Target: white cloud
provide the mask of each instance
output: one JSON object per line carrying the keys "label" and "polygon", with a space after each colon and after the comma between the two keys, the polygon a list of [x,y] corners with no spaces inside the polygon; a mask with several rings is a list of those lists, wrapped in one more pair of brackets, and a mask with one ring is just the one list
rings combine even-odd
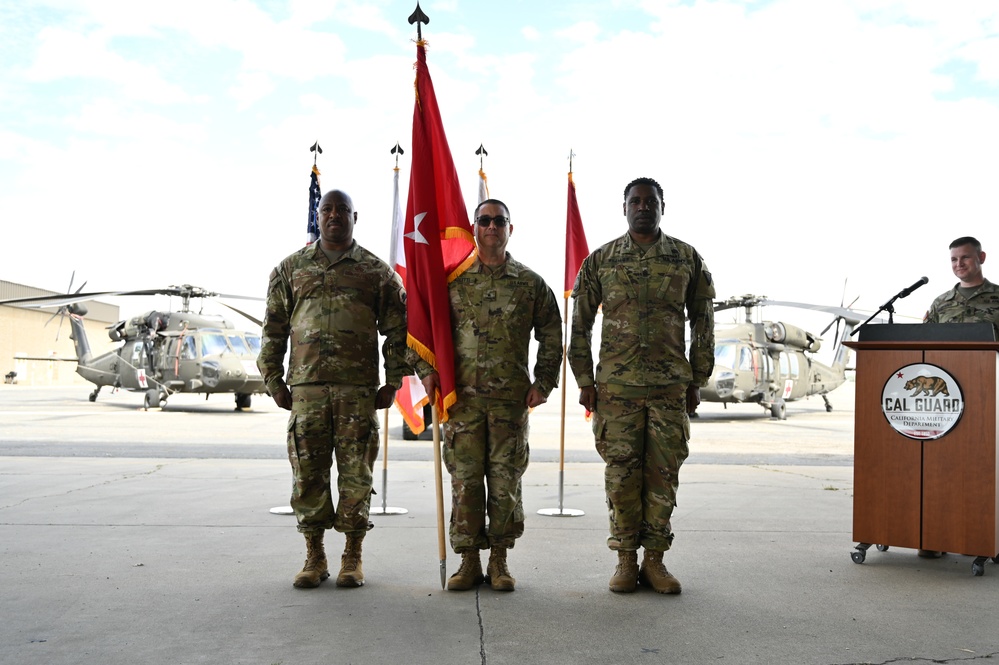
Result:
{"label": "white cloud", "polygon": [[573,42],[584,44],[589,44],[595,41],[601,33],[601,29],[597,23],[593,21],[583,21],[575,24],[569,27],[556,32],[557,36]]}
{"label": "white cloud", "polygon": [[175,103],[189,101],[190,97],[180,86],[164,81],[155,69],[128,60],[110,50],[105,37],[95,32],[85,35],[57,27],[46,27],[39,33],[37,55],[32,65],[27,70],[24,76],[33,81],[50,81],[69,78],[80,78],[105,80],[120,86],[122,94],[134,99],[160,104]]}

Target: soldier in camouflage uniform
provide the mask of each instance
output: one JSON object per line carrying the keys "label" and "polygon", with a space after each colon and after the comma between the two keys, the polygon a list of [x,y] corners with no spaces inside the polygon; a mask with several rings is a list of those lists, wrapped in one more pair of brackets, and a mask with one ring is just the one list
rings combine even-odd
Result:
{"label": "soldier in camouflage uniform", "polygon": [[[975,237],[965,236],[955,240],[949,245],[952,270],[959,281],[953,288],[935,299],[924,316],[924,323],[975,323],[980,322],[991,323],[995,331],[999,334],[999,287],[984,278],[982,267],[987,254],[982,250],[980,242]],[[936,558],[942,555],[940,551],[919,549],[917,555],[924,558]]]}
{"label": "soldier in camouflage uniform", "polygon": [[972,237],[960,237],[950,244],[952,270],[960,281],[952,289],[936,298],[924,318],[924,322],[940,323],[989,322],[999,331],[999,287],[984,278],[982,267],[986,257],[978,240]]}
{"label": "soldier in camouflage uniform", "polygon": [[[662,563],[663,553],[670,548],[673,538],[670,520],[676,501],[679,468],[688,454],[689,426],[688,414],[700,403],[699,388],[707,382],[714,364],[713,299],[715,293],[710,273],[694,247],[660,232],[659,225],[664,207],[662,187],[652,179],[640,178],[625,187],[623,208],[629,227],[628,233],[596,250],[582,264],[573,291],[574,307],[569,359],[580,390],[580,403],[592,412],[597,451],[605,462],[605,487],[610,520],[609,548],[618,552],[619,563],[610,581],[611,592],[633,592],[639,581],[660,593],[680,593],[681,585]],[[596,313],[602,305],[603,318],[599,362],[594,376],[591,336]],[[685,353],[684,314],[690,320],[691,338],[689,357]],[[642,567],[638,567],[637,552],[640,546],[645,549]]]}
{"label": "soldier in camouflage uniform", "polygon": [[[454,345],[457,403],[449,409],[449,419],[444,425],[443,459],[452,479],[451,546],[463,558],[459,570],[448,580],[448,590],[467,590],[487,579],[494,590],[514,591],[515,581],[507,568],[506,552],[524,532],[521,480],[529,461],[528,410],[545,402],[557,383],[561,351],[561,320],[555,295],[541,277],[505,252],[513,228],[506,205],[496,200],[485,200],[477,207],[475,234],[479,257],[472,266],[449,285]],[[439,389],[439,377],[423,359],[413,359],[429,395]],[[531,332],[539,342],[533,382],[528,368]],[[491,549],[485,578],[482,573],[479,550]]]}
{"label": "soldier in camouflage uniform", "polygon": [[[307,556],[304,568],[294,579],[295,588],[315,588],[329,576],[323,540],[327,528],[345,533],[346,542],[336,586],[356,587],[364,584],[360,544],[367,530],[372,482],[372,469],[378,450],[376,410],[390,406],[404,374],[410,372],[405,360],[407,329],[404,292],[398,276],[388,265],[353,241],[353,227],[357,219],[350,197],[339,191],[329,191],[319,203],[320,240],[290,255],[271,273],[258,364],[270,395],[281,409],[291,410],[286,441],[294,478],[291,504],[306,540]],[[378,333],[386,337],[383,347],[386,384],[378,388]],[[338,502],[331,496],[331,467],[336,458]],[[285,379],[283,364],[290,337],[290,365]]]}

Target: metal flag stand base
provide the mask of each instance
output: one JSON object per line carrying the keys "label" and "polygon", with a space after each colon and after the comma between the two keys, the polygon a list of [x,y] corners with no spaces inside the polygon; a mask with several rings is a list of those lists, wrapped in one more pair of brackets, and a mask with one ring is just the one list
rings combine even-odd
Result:
{"label": "metal flag stand base", "polygon": [[537,511],[540,515],[560,517],[574,517],[586,515],[584,511],[577,509],[563,508],[563,489],[564,471],[559,471],[559,495],[558,508],[545,508]]}
{"label": "metal flag stand base", "polygon": [[369,510],[370,514],[389,515],[396,515],[407,514],[409,510],[399,507],[386,507],[374,507]]}
{"label": "metal flag stand base", "polygon": [[388,446],[388,408],[385,412],[383,455],[382,484],[382,505],[379,507],[370,507],[369,514],[375,515],[399,515],[408,513],[407,509],[399,507],[390,507],[386,505],[387,500]]}
{"label": "metal flag stand base", "polygon": [[546,508],[538,510],[538,514],[547,516],[566,517],[573,517],[586,515],[584,511],[577,509],[555,508]]}

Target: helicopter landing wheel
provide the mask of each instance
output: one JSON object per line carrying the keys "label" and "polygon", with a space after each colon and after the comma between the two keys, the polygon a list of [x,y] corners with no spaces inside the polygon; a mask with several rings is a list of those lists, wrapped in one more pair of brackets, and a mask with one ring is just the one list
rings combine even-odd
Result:
{"label": "helicopter landing wheel", "polygon": [[781,399],[773,403],[771,407],[771,418],[779,420],[786,420],[786,405],[783,399]]}
{"label": "helicopter landing wheel", "polygon": [[249,409],[251,405],[251,394],[244,394],[238,393],[235,395],[236,409],[237,410]]}
{"label": "helicopter landing wheel", "polygon": [[156,389],[150,389],[146,391],[144,398],[144,409],[148,411],[149,408],[156,408],[160,407],[161,401],[160,392]]}
{"label": "helicopter landing wheel", "polygon": [[96,390],[87,395],[90,402],[95,402],[98,395],[98,391]]}

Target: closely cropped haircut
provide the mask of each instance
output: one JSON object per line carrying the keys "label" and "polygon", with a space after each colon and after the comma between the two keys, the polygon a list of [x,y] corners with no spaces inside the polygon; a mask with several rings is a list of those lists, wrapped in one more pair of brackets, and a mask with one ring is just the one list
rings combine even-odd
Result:
{"label": "closely cropped haircut", "polygon": [[973,246],[976,252],[981,252],[981,243],[976,238],[969,236],[965,236],[956,239],[949,245],[949,249],[953,249],[965,245],[969,244]]}
{"label": "closely cropped haircut", "polygon": [[626,202],[631,188],[638,185],[646,185],[655,187],[659,196],[661,202],[664,200],[664,194],[663,189],[659,183],[652,178],[640,177],[630,182],[624,189],[624,198]]}
{"label": "closely cropped haircut", "polygon": [[489,204],[493,204],[497,205],[502,206],[505,211],[508,218],[511,216],[510,211],[507,205],[503,202],[497,199],[486,199],[479,203],[476,207],[473,216],[477,218],[479,210],[483,206]]}

